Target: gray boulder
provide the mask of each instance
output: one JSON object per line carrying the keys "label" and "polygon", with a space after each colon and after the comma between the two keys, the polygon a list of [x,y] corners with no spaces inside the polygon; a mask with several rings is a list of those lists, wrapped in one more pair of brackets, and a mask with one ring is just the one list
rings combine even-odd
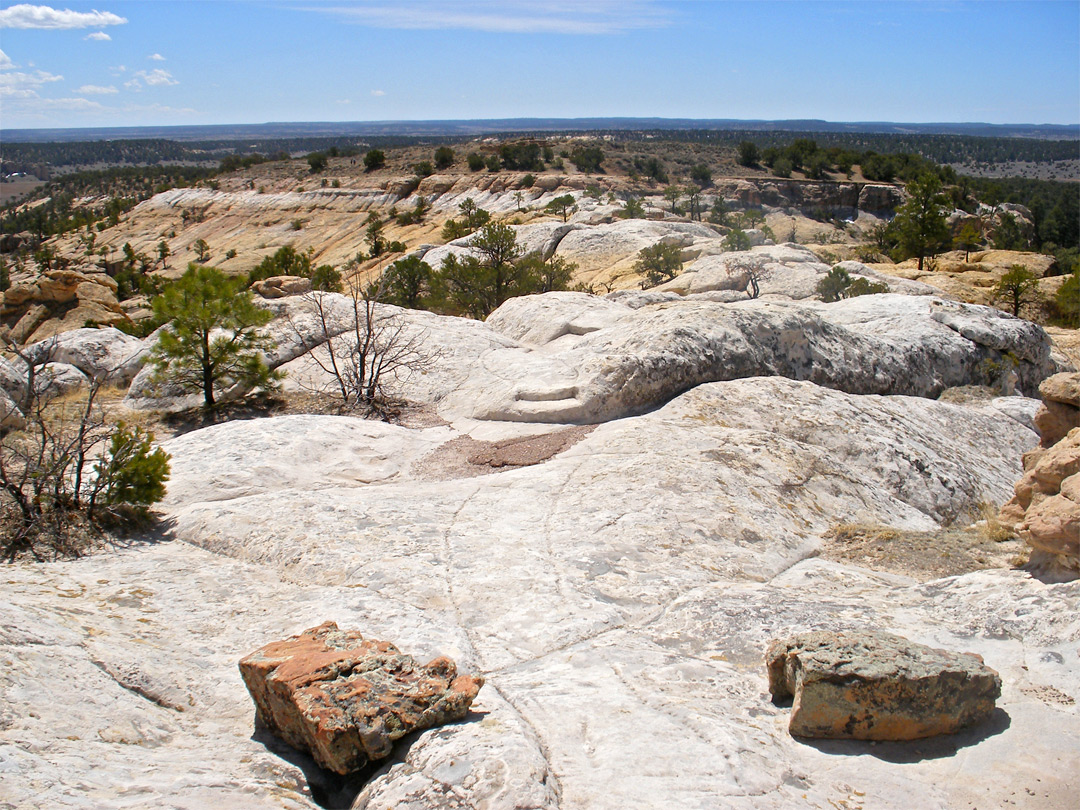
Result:
{"label": "gray boulder", "polygon": [[910,740],[951,733],[989,718],[1002,691],[999,674],[985,665],[979,655],[934,649],[891,634],[877,631],[839,632],[818,631],[772,642],[766,653],[769,689],[775,701],[794,697],[789,729],[794,736],[817,738],[846,738],[868,740]]}
{"label": "gray boulder", "polygon": [[36,359],[45,359],[74,366],[87,377],[118,385],[126,385],[131,382],[145,362],[147,353],[147,345],[141,340],[112,327],[97,328],[81,328],[62,333],[27,347],[27,354]]}
{"label": "gray boulder", "polygon": [[71,364],[52,362],[46,364],[38,369],[34,381],[34,391],[37,396],[43,399],[51,399],[86,386],[89,382],[87,375]]}

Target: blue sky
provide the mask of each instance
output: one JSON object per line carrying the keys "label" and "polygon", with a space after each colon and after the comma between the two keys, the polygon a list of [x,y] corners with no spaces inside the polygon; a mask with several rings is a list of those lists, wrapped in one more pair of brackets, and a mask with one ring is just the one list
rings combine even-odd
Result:
{"label": "blue sky", "polygon": [[1080,1],[985,2],[850,0],[843,2],[604,0],[146,0],[137,2],[96,1],[47,4],[0,2],[0,128],[522,117],[650,116],[704,118],[816,118],[837,121],[1080,123]]}

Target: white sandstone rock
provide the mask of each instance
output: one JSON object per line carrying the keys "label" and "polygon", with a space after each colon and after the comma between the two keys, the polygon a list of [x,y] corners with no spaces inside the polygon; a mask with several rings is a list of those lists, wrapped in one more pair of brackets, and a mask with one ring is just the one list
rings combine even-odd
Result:
{"label": "white sandstone rock", "polygon": [[112,327],[82,328],[62,333],[27,347],[28,355],[74,366],[88,377],[119,385],[126,385],[131,382],[146,360],[147,349],[142,340]]}

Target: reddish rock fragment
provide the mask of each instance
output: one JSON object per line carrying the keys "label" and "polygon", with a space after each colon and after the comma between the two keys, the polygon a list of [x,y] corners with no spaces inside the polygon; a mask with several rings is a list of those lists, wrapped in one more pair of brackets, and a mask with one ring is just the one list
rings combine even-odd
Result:
{"label": "reddish rock fragment", "polygon": [[343,775],[363,767],[368,761],[388,757],[393,742],[408,733],[463,719],[484,681],[480,676],[457,676],[455,662],[442,656],[423,666],[388,642],[364,639],[359,632],[339,630],[335,623],[328,622],[287,640],[273,642],[239,661],[243,680],[256,705],[259,719],[271,731],[297,749],[309,752],[319,765]]}

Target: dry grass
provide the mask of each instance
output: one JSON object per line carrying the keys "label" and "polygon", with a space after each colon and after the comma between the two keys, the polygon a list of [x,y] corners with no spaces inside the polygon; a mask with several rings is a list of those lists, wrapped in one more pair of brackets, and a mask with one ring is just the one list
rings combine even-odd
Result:
{"label": "dry grass", "polygon": [[1023,543],[1006,527],[997,520],[997,509],[986,503],[981,508],[984,519],[966,528],[946,528],[931,532],[911,532],[878,525],[856,524],[839,524],[824,535],[820,556],[826,559],[862,566],[873,570],[901,574],[923,581],[985,569],[1009,567],[1026,562]]}

